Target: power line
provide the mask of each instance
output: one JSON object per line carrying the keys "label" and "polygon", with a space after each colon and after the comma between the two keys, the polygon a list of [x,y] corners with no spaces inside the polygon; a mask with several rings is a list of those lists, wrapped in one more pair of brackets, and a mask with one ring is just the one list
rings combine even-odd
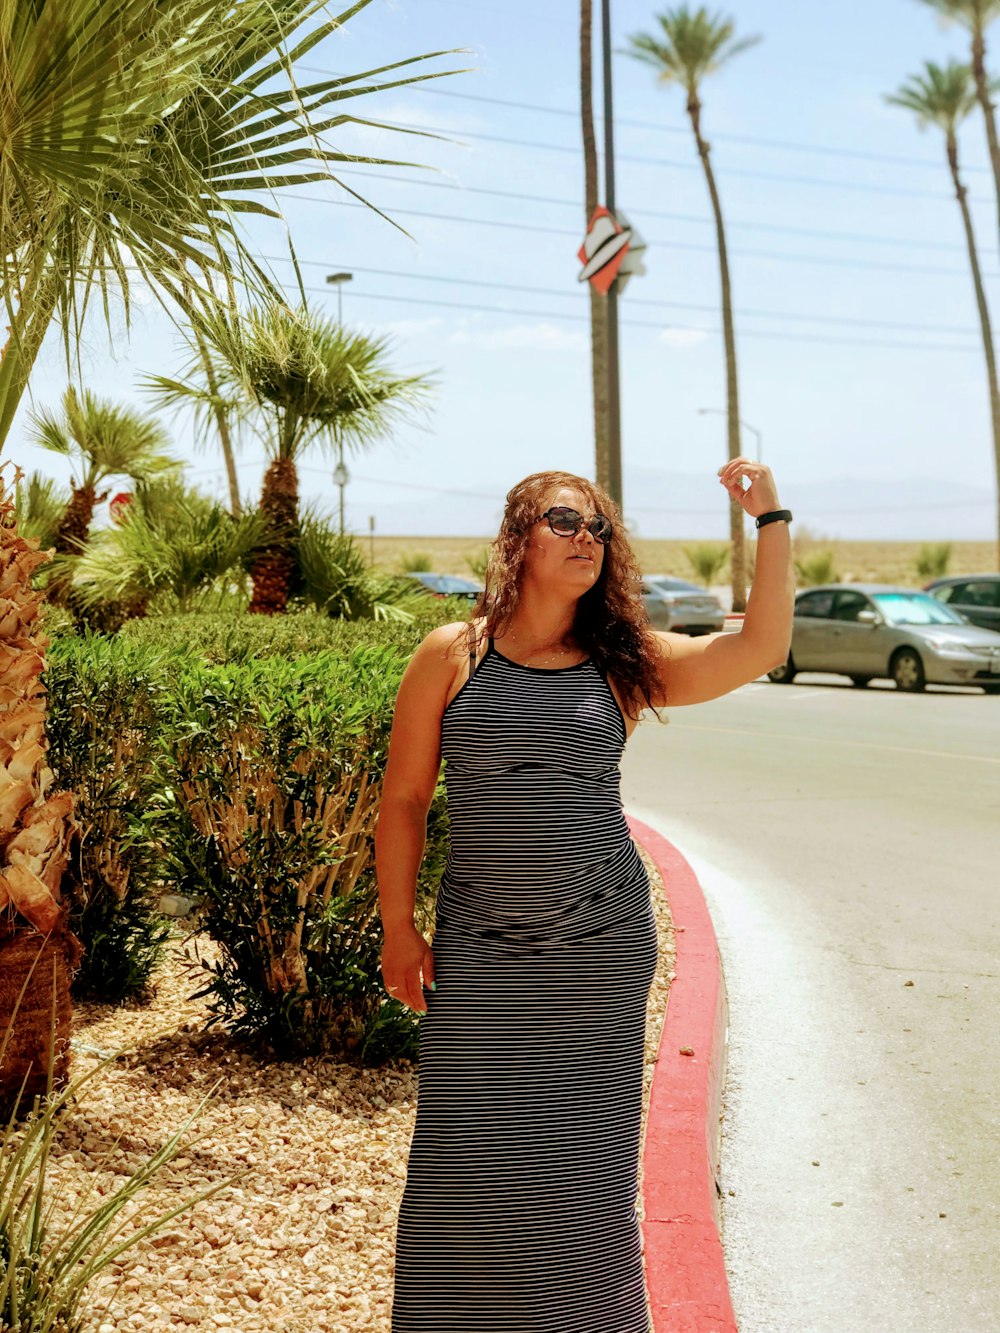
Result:
{"label": "power line", "polygon": [[[941,201],[948,198],[946,189],[935,192],[909,189],[904,187],[761,172],[732,167],[726,167],[726,176],[748,178],[758,182],[763,181],[884,194]],[[421,125],[418,131],[431,135],[440,135],[451,142],[461,142],[464,138],[508,146],[579,155],[580,149],[575,146],[548,143],[536,140],[529,141],[475,131],[461,130],[461,139],[455,140],[453,128]],[[616,160],[620,162],[695,171],[702,170],[697,162],[666,159],[617,152]],[[380,121],[377,126],[395,130],[413,130],[418,127],[391,121]],[[990,202],[978,196],[970,196],[973,202]]]}
{"label": "power line", "polygon": [[[416,281],[438,283],[568,299],[583,302],[583,291],[551,288],[491,281],[461,276],[423,274],[404,270],[388,270],[351,265],[353,272]],[[897,331],[941,333],[975,337],[977,330],[969,327],[916,325],[909,323],[831,316],[816,316],[745,308],[734,312],[741,317],[786,320],[794,322],[829,324],[852,327],[882,328]],[[683,310],[718,315],[718,304],[704,305],[635,297],[630,294],[627,301],[630,306]],[[298,259],[299,266],[325,268],[338,267],[325,261]],[[290,256],[262,255],[269,262],[293,263]]]}
{"label": "power line", "polygon": [[[928,275],[955,277],[964,271],[960,268],[945,268],[922,265],[908,265],[866,260],[745,250],[730,250],[730,254],[741,258],[760,259],[770,261],[825,265],[835,267],[860,268]],[[391,216],[406,216],[457,223],[469,226],[483,226],[579,239],[579,230],[551,227],[513,221],[474,218],[431,211],[391,206]],[[285,196],[305,202],[318,203],[337,208],[370,208],[366,203],[327,198],[288,191]],[[717,253],[714,246],[675,240],[651,239],[646,244],[661,246],[668,250],[682,250],[701,253]]]}
{"label": "power line", "polygon": [[[940,171],[942,164],[921,158],[869,152],[829,146],[735,134],[720,131],[711,133],[714,141],[815,155],[840,157],[886,165],[912,166]],[[473,102],[569,118],[579,121],[579,110],[548,106],[438,88],[424,83],[411,88],[423,94]],[[615,124],[622,126],[687,137],[690,131],[686,128],[630,117],[615,117]],[[337,73],[302,64],[300,70],[329,77],[338,77]],[[965,169],[970,173],[987,173],[989,168],[972,166]],[[595,121],[600,122],[603,118],[595,111]]]}
{"label": "power line", "polygon": [[[952,253],[965,253],[961,244],[872,235],[867,233],[832,231],[749,221],[742,219],[729,219],[726,227],[732,230],[751,230],[806,237],[925,250],[936,250]],[[479,195],[522,202],[571,207],[580,215],[583,211],[582,201],[518,192],[470,186],[418,177],[401,176],[380,172],[374,177],[367,171],[349,169],[336,171],[338,176],[353,175],[383,183],[395,183],[423,188],[444,189],[463,194]],[[655,218],[667,221],[714,225],[710,215],[680,214],[642,207],[642,220]]]}
{"label": "power line", "polygon": [[[787,334],[763,331],[740,331],[740,338],[780,341],[803,342],[860,347],[906,350],[977,352],[982,350],[973,345],[957,344],[943,344],[828,337],[823,335]],[[576,315],[548,310],[531,310],[489,306],[478,303],[472,304],[380,293],[354,292],[351,299],[364,299],[469,311],[476,313],[491,313],[533,318],[554,319],[589,324],[589,315]],[[663,332],[675,331],[700,333],[708,337],[719,335],[722,330],[635,320],[621,320],[622,326],[651,329]],[[329,288],[305,287],[305,292],[329,295]]]}

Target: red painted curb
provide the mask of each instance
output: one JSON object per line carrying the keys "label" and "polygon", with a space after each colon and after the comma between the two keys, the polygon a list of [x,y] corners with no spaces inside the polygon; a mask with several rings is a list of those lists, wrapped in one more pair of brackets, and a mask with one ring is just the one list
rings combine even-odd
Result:
{"label": "red painted curb", "polygon": [[[651,1089],[643,1156],[644,1248],[648,1288],[655,1333],[738,1333],[729,1290],[720,1232],[721,1220],[717,1188],[720,1138],[719,1121],[728,1019],[728,1006],[714,929],[697,876],[675,847],[649,826],[629,816],[631,833],[653,860],[663,878],[676,937],[676,961]],[[682,1047],[694,1050],[692,1055],[681,1054]]]}

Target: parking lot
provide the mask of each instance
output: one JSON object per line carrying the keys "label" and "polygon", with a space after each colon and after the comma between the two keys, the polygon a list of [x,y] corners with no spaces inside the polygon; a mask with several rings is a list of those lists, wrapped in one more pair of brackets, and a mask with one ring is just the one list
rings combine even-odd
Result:
{"label": "parking lot", "polygon": [[923,694],[902,693],[883,681],[858,691],[844,677],[803,675],[787,686],[758,681],[716,702],[667,712],[668,726],[645,721],[629,743],[623,773],[626,806],[677,843],[699,872],[716,928],[730,1002],[729,1066],[725,1091],[722,1159],[724,1240],[736,1313],[743,1333],[807,1328],[814,1333],[996,1330],[1000,1296],[995,1250],[1000,1194],[1000,1163],[992,1149],[1000,1129],[1000,1044],[995,1019],[1000,996],[997,827],[1000,814],[1000,699],[972,689],[929,686]]}

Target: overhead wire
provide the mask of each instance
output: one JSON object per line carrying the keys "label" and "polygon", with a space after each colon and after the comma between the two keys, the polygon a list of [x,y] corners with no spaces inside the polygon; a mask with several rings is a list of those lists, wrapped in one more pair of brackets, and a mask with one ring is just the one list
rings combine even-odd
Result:
{"label": "overhead wire", "polygon": [[[811,155],[832,156],[881,164],[940,170],[941,164],[929,159],[843,148],[829,145],[810,144],[729,133],[724,131],[713,131],[712,140],[717,141]],[[410,90],[422,94],[528,111],[534,114],[545,114],[580,120],[579,109],[550,106],[446,89],[425,82],[411,86]],[[634,128],[687,137],[691,133],[688,128],[618,114],[614,120],[617,127]],[[314,66],[300,65],[299,70],[337,78],[337,73]],[[965,169],[970,173],[987,173],[991,168],[972,165]],[[595,123],[603,123],[603,117],[595,110]]]}

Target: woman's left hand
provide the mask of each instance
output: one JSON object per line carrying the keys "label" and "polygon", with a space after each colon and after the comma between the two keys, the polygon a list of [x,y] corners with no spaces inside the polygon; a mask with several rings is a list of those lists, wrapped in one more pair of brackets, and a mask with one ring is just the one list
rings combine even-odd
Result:
{"label": "woman's left hand", "polygon": [[[719,481],[726,487],[733,500],[740,504],[749,515],[755,518],[765,513],[781,508],[774,479],[768,466],[741,456],[729,462],[719,469]],[[749,479],[750,484],[745,490],[741,483],[744,476]]]}

